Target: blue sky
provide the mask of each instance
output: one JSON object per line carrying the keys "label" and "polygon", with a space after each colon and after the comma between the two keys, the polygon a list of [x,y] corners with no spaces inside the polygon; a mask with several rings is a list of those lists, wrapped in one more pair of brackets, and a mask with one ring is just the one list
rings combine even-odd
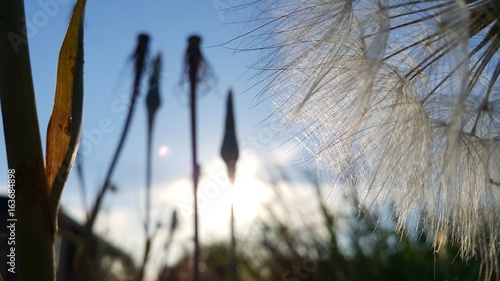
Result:
{"label": "blue sky", "polygon": [[[84,151],[84,165],[88,203],[92,202],[95,194],[102,183],[122,129],[131,90],[133,69],[129,59],[136,45],[137,35],[144,32],[151,36],[150,47],[151,57],[160,51],[163,55],[163,67],[161,93],[162,105],[156,117],[153,146],[154,153],[163,145],[168,146],[169,152],[166,157],[154,156],[153,184],[155,216],[164,216],[173,207],[187,209],[191,207],[191,186],[189,179],[191,172],[187,92],[180,87],[183,59],[189,34],[199,34],[203,38],[202,51],[217,79],[216,85],[199,100],[198,109],[199,161],[202,167],[201,192],[204,216],[201,220],[203,237],[215,236],[226,231],[225,225],[229,216],[227,202],[229,197],[224,166],[219,156],[223,132],[226,93],[230,86],[234,91],[237,133],[241,150],[240,180],[240,185],[249,187],[241,196],[239,215],[250,221],[258,211],[255,204],[272,196],[260,179],[263,175],[263,163],[284,161],[286,166],[297,164],[286,160],[287,147],[281,148],[285,153],[277,153],[271,142],[275,133],[265,120],[272,110],[267,102],[260,104],[255,100],[260,87],[251,88],[259,79],[249,80],[255,72],[248,72],[248,67],[258,55],[253,53],[236,53],[218,45],[239,36],[244,25],[231,23],[236,18],[220,10],[239,1],[221,0],[212,1],[162,0],[134,1],[103,0],[87,2],[85,27],[85,77],[84,117],[81,147]],[[104,213],[98,222],[98,231],[114,240],[135,243],[130,250],[139,247],[141,237],[128,238],[132,232],[141,235],[142,192],[145,179],[146,112],[143,94],[139,100],[127,141],[112,180],[118,187],[118,193],[106,195]],[[61,0],[42,0],[38,2],[26,0],[26,12],[32,67],[41,135],[43,144],[53,101],[58,54],[73,7],[73,1]],[[73,170],[63,193],[62,207],[80,221],[83,217],[81,197],[75,171]],[[181,217],[183,225],[184,240],[189,242],[192,223],[187,215]],[[4,139],[0,138],[0,170],[7,170]],[[6,174],[0,174],[0,182],[7,182]],[[6,186],[1,192],[6,193]]]}
{"label": "blue sky", "polygon": [[[84,118],[82,140],[86,177],[90,191],[101,183],[122,129],[131,90],[133,68],[129,58],[135,47],[137,35],[144,32],[151,36],[150,55],[161,52],[163,57],[162,104],[156,119],[154,137],[154,152],[162,145],[169,146],[169,155],[163,158],[156,157],[154,179],[160,181],[189,176],[191,172],[189,141],[189,114],[185,88],[178,87],[181,79],[183,58],[187,43],[187,37],[192,34],[200,34],[203,38],[203,52],[216,76],[216,85],[200,99],[198,107],[199,155],[201,165],[218,157],[223,131],[225,95],[229,87],[234,88],[238,137],[242,140],[258,132],[260,124],[269,112],[269,108],[265,106],[254,107],[252,100],[257,94],[256,90],[240,94],[252,85],[243,75],[247,68],[244,61],[249,55],[236,55],[229,49],[222,47],[211,47],[236,37],[240,33],[241,26],[226,24],[215,9],[213,3],[208,1],[88,1],[85,26],[85,87]],[[28,21],[30,49],[40,127],[43,143],[53,101],[58,51],[62,41],[73,4],[68,1],[43,0],[39,2],[26,2],[26,17]],[[131,130],[113,179],[121,189],[136,188],[142,186],[144,179],[146,115],[143,93],[138,103]],[[6,166],[4,143],[2,139],[1,160],[2,166]],[[70,191],[76,183],[72,175],[66,191]]]}
{"label": "blue sky", "polygon": [[[150,54],[163,53],[162,106],[157,117],[155,136],[155,145],[165,144],[169,146],[172,160],[189,152],[185,146],[188,136],[188,113],[187,100],[182,96],[188,94],[178,87],[182,71],[182,65],[187,36],[194,33],[199,34],[204,38],[203,51],[217,78],[217,85],[199,101],[200,160],[209,159],[217,155],[222,132],[224,96],[229,86],[238,94],[251,86],[241,78],[246,69],[243,56],[236,56],[228,49],[221,47],[210,47],[226,41],[238,35],[242,26],[224,25],[210,1],[89,1],[86,14],[85,33],[85,84],[84,127],[82,143],[86,155],[87,171],[91,173],[91,167],[101,170],[106,168],[110,160],[106,155],[114,150],[122,125],[130,93],[132,72],[132,64],[128,60],[136,45],[136,38],[139,33],[145,32],[151,35]],[[30,39],[30,45],[40,125],[43,136],[50,114],[54,91],[57,56],[73,4],[59,4],[57,13],[49,17],[46,25],[35,28]],[[133,173],[144,152],[145,115],[144,104],[140,99],[127,146],[118,170],[130,169],[128,174]],[[262,108],[252,108],[251,100],[255,95],[256,91],[235,97],[239,132],[246,132],[261,121],[264,117]],[[28,3],[26,9],[27,18],[36,27],[43,5]],[[104,119],[112,122],[112,132],[104,135],[100,142],[96,133]],[[166,173],[178,174],[190,160],[177,158],[171,167]],[[132,168],[126,163],[133,163]]]}

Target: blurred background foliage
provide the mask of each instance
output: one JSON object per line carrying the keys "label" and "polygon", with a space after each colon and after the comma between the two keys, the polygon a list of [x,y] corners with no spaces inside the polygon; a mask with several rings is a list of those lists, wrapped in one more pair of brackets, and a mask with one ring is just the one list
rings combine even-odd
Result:
{"label": "blurred background foliage", "polygon": [[[238,237],[238,279],[244,281],[262,281],[337,280],[341,281],[372,280],[481,280],[485,277],[480,274],[483,270],[479,256],[466,261],[461,259],[459,251],[444,238],[440,249],[435,249],[428,243],[424,234],[398,233],[394,231],[394,218],[390,215],[385,221],[381,222],[382,215],[356,208],[358,202],[353,197],[343,196],[350,207],[349,212],[335,212],[326,206],[321,187],[312,183],[318,194],[317,201],[312,203],[320,211],[321,219],[319,223],[311,223],[306,216],[294,215],[289,211],[293,207],[284,200],[277,200],[267,208],[268,214],[267,219],[260,219],[255,222],[252,234]],[[202,253],[201,280],[230,280],[230,241],[219,241],[202,245]],[[164,281],[185,280],[192,280],[191,252],[186,251],[183,257],[174,265],[163,267],[158,280]],[[278,198],[286,195],[280,193],[279,183],[273,182]],[[287,219],[280,218],[279,211],[292,216]],[[290,224],[290,220],[302,220],[297,223]],[[342,228],[340,221],[347,223]]]}

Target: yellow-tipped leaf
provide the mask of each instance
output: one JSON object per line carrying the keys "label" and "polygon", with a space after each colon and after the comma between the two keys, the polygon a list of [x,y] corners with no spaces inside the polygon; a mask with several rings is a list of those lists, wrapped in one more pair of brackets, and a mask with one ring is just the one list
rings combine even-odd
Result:
{"label": "yellow-tipped leaf", "polygon": [[47,131],[46,164],[46,176],[47,184],[51,194],[51,203],[55,203],[59,201],[65,181],[74,162],[79,142],[82,119],[83,95],[83,17],[86,0],[78,0],[74,9],[66,35],[59,54],[57,73],[56,91],[55,95],[53,108]]}

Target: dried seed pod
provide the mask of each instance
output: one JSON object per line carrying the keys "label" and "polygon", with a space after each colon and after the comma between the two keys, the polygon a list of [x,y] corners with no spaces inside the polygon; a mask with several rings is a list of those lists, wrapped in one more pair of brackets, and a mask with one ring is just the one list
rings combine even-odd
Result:
{"label": "dried seed pod", "polygon": [[236,163],[238,159],[239,155],[238,143],[237,143],[233,111],[233,102],[232,93],[231,89],[228,93],[226,107],[226,112],[225,129],[222,147],[221,148],[221,156],[225,163],[227,167],[228,177],[231,183],[234,184],[236,168]]}

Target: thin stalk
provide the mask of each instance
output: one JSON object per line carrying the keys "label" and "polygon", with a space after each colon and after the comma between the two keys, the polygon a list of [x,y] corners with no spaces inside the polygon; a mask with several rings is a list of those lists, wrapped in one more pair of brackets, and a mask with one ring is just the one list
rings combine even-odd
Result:
{"label": "thin stalk", "polygon": [[[233,110],[232,92],[230,89],[228,92],[226,106],[226,112],[225,129],[221,151],[221,156],[226,164],[229,182],[234,186],[234,184],[236,173],[236,163],[239,157],[239,152],[238,143],[236,138],[236,134]],[[231,254],[231,264],[230,266],[231,280],[236,281],[237,279],[237,264],[236,249],[234,207],[234,195],[231,204],[231,216],[230,220],[231,242],[230,248]]]}
{"label": "thin stalk", "polygon": [[231,236],[231,248],[230,246],[231,252],[231,272],[230,270],[231,276],[231,280],[233,281],[237,281],[237,264],[236,249],[235,228],[234,206],[234,202],[232,202],[231,207],[231,220],[230,224]]}
{"label": "thin stalk", "polygon": [[168,257],[168,253],[174,237],[175,232],[178,226],[177,212],[175,209],[172,213],[171,219],[170,222],[170,227],[168,236],[164,247],[165,249],[165,261],[166,261]]}
{"label": "thin stalk", "polygon": [[146,167],[146,175],[145,216],[144,226],[145,236],[145,246],[142,264],[136,281],[142,281],[147,263],[149,258],[150,250],[154,235],[150,233],[151,219],[150,213],[151,207],[151,195],[152,159],[151,155],[152,147],[152,135],[155,115],[160,105],[159,86],[159,79],[161,68],[161,56],[159,53],[154,63],[154,70],[150,78],[148,94],[146,98],[146,105],[148,112],[147,144],[146,153],[147,160]]}
{"label": "thin stalk", "polygon": [[194,240],[195,244],[194,261],[194,280],[197,281],[199,280],[199,265],[200,249],[199,245],[198,212],[198,198],[197,194],[199,178],[200,170],[197,160],[197,149],[196,142],[197,144],[196,125],[196,80],[190,79],[191,88],[190,98],[191,112],[191,132],[192,148],[193,182],[194,210]]}
{"label": "thin stalk", "polygon": [[80,190],[82,199],[82,207],[86,215],[87,213],[88,215],[88,207],[86,187],[84,175],[83,165],[83,161],[82,157],[84,157],[80,154],[78,154],[76,158],[76,169],[80,186]]}
{"label": "thin stalk", "polygon": [[145,238],[145,247],[144,249],[143,258],[137,279],[137,281],[142,281],[144,277],[145,269],[149,257],[152,238],[150,235],[150,225],[151,193],[151,186],[150,188],[151,180],[151,142],[152,132],[153,114],[149,113],[148,116],[148,136],[147,147],[146,182],[146,191],[145,200],[146,202],[145,207],[146,211],[144,224]]}
{"label": "thin stalk", "polygon": [[148,118],[147,149],[146,155],[147,160],[146,167],[147,172],[146,173],[146,179],[145,212],[145,231],[146,235],[149,235],[149,231],[151,219],[150,212],[151,214],[151,178],[152,174],[151,170],[152,162],[151,164],[152,159],[151,155],[152,145],[152,130],[154,119],[154,113],[148,113]]}
{"label": "thin stalk", "polygon": [[150,235],[149,234],[149,226],[151,221],[150,217],[151,203],[151,193],[152,163],[152,135],[154,123],[155,116],[157,111],[161,104],[159,92],[159,80],[161,69],[161,54],[158,55],[154,62],[154,69],[149,81],[149,87],[148,94],[146,98],[146,105],[148,112],[147,142],[146,157],[147,157],[146,164],[146,198],[145,210],[146,208],[145,228],[146,236]]}
{"label": "thin stalk", "polygon": [[98,194],[90,212],[87,217],[83,238],[84,243],[83,252],[80,256],[79,266],[76,270],[75,274],[75,278],[82,281],[87,280],[93,280],[97,278],[99,269],[98,258],[95,253],[94,249],[89,248],[91,244],[92,231],[106,191],[112,188],[111,177],[124,144],[127,133],[128,133],[136,102],[139,92],[142,78],[145,66],[145,61],[149,39],[149,36],[141,33],[138,37],[138,45],[133,57],[135,60],[135,76],[130,104],[129,110],[121,137],[105,179],[104,183]]}
{"label": "thin stalk", "polygon": [[198,220],[198,199],[197,194],[200,171],[200,169],[197,158],[197,150],[196,119],[196,95],[197,85],[199,81],[199,72],[201,67],[203,67],[204,61],[199,48],[202,39],[198,36],[194,35],[188,38],[188,48],[186,54],[186,65],[189,78],[190,88],[190,101],[191,133],[192,158],[193,180],[194,213],[194,241],[195,245],[194,256],[194,281],[199,281],[199,260],[200,254]]}
{"label": "thin stalk", "polygon": [[[236,171],[236,163],[239,157],[239,150],[236,135],[235,124],[233,110],[232,92],[230,89],[228,92],[226,104],[226,112],[225,129],[221,151],[221,156],[226,164],[229,182],[234,186]],[[236,281],[237,279],[237,266],[236,247],[234,217],[234,195],[231,204],[231,216],[230,220],[231,242],[230,248],[231,254],[231,264],[230,266],[231,280]]]}
{"label": "thin stalk", "polygon": [[170,227],[166,241],[164,245],[163,260],[162,264],[164,264],[161,270],[158,281],[167,280],[169,276],[167,262],[171,246],[174,236],[176,230],[178,225],[177,214],[176,210],[173,210],[170,222]]}
{"label": "thin stalk", "polygon": [[145,270],[149,257],[151,246],[152,240],[150,236],[149,235],[146,239],[146,243],[144,252],[141,267],[138,274],[137,279],[138,281],[142,281],[144,277]]}
{"label": "thin stalk", "polygon": [[104,182],[97,196],[86,225],[86,231],[91,233],[97,215],[100,209],[104,195],[111,185],[110,181],[123,146],[128,132],[134,111],[137,98],[139,94],[140,90],[141,79],[142,79],[145,66],[145,60],[148,48],[149,36],[145,34],[141,34],[138,38],[138,45],[133,57],[136,59],[135,70],[136,70],[129,110],[122,133],[120,140],[115,152]]}

